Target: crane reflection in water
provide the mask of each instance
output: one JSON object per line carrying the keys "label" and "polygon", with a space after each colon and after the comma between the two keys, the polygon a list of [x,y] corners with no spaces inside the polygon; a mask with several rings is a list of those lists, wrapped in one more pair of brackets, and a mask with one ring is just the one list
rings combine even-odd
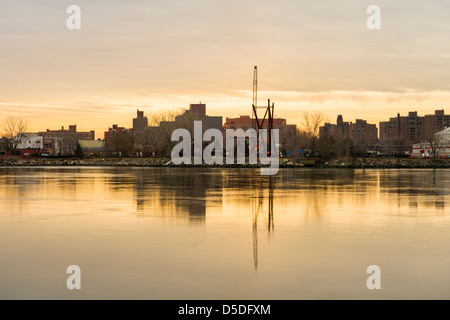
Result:
{"label": "crane reflection in water", "polygon": [[253,256],[254,268],[256,272],[258,269],[258,219],[261,215],[265,216],[267,213],[267,222],[266,229],[270,238],[273,234],[274,230],[273,203],[273,181],[272,177],[268,177],[269,181],[268,182],[268,197],[267,206],[266,206],[264,193],[267,189],[262,187],[255,192],[256,194],[251,198],[252,204],[252,221],[253,243]]}

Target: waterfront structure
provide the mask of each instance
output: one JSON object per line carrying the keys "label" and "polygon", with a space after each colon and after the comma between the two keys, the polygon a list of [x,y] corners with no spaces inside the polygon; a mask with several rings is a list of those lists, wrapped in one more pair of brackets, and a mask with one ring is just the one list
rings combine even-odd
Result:
{"label": "waterfront structure", "polygon": [[0,148],[1,151],[0,156],[16,156],[29,157],[35,155],[39,155],[42,153],[43,143],[43,137],[35,133],[24,133],[18,136],[13,139],[16,143],[16,148],[7,148],[10,144],[9,140],[5,139],[6,138],[2,139],[2,145]]}

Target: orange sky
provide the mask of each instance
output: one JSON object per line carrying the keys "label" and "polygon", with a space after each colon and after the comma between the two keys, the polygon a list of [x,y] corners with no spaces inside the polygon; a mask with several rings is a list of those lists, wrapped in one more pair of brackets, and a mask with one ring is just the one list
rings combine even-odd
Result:
{"label": "orange sky", "polygon": [[424,2],[416,0],[374,1],[381,7],[382,29],[371,31],[366,28],[367,8],[372,2],[353,0],[327,0],[315,2],[303,0],[261,1],[251,0],[134,1],[130,4],[102,0],[77,2],[81,9],[81,30],[67,30],[66,23],[68,1],[51,0],[44,3],[28,0],[17,2],[0,0],[0,121],[13,115],[29,119],[33,130],[54,129],[76,123],[79,130],[95,130],[99,139],[112,123],[129,127],[137,109],[144,110],[148,116],[161,110],[188,108],[190,103],[206,102],[208,114],[232,117],[250,114],[253,67],[259,65],[259,102],[264,103],[269,97],[275,104],[276,116],[287,118],[289,123],[300,124],[304,111],[322,110],[333,123],[340,112],[346,121],[362,118],[374,123],[385,120],[399,112],[418,111],[421,115],[433,113],[435,109],[447,109],[450,95],[450,53],[448,11],[450,5],[443,1]]}

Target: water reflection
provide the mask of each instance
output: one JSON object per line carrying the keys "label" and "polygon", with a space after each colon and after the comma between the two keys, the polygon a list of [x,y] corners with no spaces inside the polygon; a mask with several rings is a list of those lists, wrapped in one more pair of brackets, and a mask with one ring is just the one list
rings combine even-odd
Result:
{"label": "water reflection", "polygon": [[118,168],[114,170],[115,175],[105,178],[105,184],[109,186],[113,192],[122,193],[131,188],[137,211],[140,216],[152,215],[156,212],[165,215],[171,215],[181,217],[188,217],[189,221],[196,223],[205,223],[207,205],[216,206],[221,206],[221,196],[223,175],[212,172],[201,172],[181,171],[170,169],[157,168],[153,170],[130,170]]}
{"label": "water reflection", "polygon": [[385,268],[389,285],[381,292],[396,297],[416,291],[433,292],[436,297],[448,297],[447,271],[450,266],[448,243],[450,184],[450,170],[363,170],[281,169],[276,176],[260,176],[259,170],[245,169],[131,168],[60,168],[0,168],[0,254],[2,258],[0,277],[0,297],[66,297],[72,293],[65,289],[65,269],[68,264],[77,263],[88,268],[87,276],[92,290],[82,290],[83,297],[179,299],[193,298],[291,299],[311,298],[311,292],[325,298],[360,297],[365,294],[365,268],[371,264],[379,264]]}
{"label": "water reflection", "polygon": [[268,181],[268,196],[267,207],[265,202],[264,189],[259,189],[256,195],[252,199],[252,220],[253,242],[253,256],[254,270],[257,271],[259,262],[258,259],[258,222],[260,215],[267,216],[267,222],[266,229],[269,236],[273,235],[274,229],[274,221],[273,212],[274,206],[273,201],[274,181],[274,177],[267,177]]}
{"label": "water reflection", "polygon": [[382,193],[386,193],[396,197],[397,203],[399,207],[408,203],[409,208],[418,208],[419,206],[434,207],[442,211],[446,205],[446,201],[445,197],[449,194],[449,176],[444,170],[408,170],[393,172],[385,171],[380,180],[380,189]]}
{"label": "water reflection", "polygon": [[278,175],[270,177],[260,176],[257,170],[243,169],[209,169],[155,168],[146,169],[114,168],[0,168],[0,196],[6,199],[14,199],[14,205],[22,204],[40,194],[51,195],[55,198],[73,198],[80,192],[89,192],[95,185],[125,199],[133,199],[137,212],[143,216],[159,210],[164,213],[189,217],[190,220],[203,223],[207,216],[208,208],[222,208],[224,198],[233,197],[233,204],[247,206],[254,198],[258,208],[251,210],[260,211],[263,199],[267,198],[272,209],[283,205],[276,202],[300,201],[305,203],[304,212],[305,221],[320,221],[327,213],[330,203],[339,207],[350,201],[356,206],[364,207],[377,197],[384,202],[396,203],[398,207],[427,207],[441,210],[446,208],[450,187],[450,172],[442,170],[280,170]]}

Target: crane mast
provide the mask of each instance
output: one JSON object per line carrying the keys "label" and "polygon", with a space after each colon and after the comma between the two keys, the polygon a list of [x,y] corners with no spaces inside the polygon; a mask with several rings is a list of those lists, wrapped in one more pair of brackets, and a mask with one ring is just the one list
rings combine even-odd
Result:
{"label": "crane mast", "polygon": [[[258,83],[257,76],[257,66],[254,67],[253,84],[253,88],[252,107],[253,111],[252,113],[257,117],[256,111],[257,105],[257,81]],[[253,117],[252,118],[252,128],[256,129],[254,124]]]}
{"label": "crane mast", "polygon": [[[256,130],[259,141],[259,130],[266,126],[267,132],[267,137],[268,143],[267,144],[268,152],[269,157],[272,153],[271,142],[271,138],[272,130],[274,127],[273,121],[274,111],[274,104],[271,105],[269,98],[267,107],[257,107],[257,89],[258,85],[257,72],[257,66],[254,67],[253,84],[252,111],[254,117],[252,117],[252,128]],[[258,117],[258,108],[265,108],[265,113],[261,121]],[[258,143],[258,150],[259,148],[259,142]],[[255,119],[256,121],[256,126],[255,123]]]}

